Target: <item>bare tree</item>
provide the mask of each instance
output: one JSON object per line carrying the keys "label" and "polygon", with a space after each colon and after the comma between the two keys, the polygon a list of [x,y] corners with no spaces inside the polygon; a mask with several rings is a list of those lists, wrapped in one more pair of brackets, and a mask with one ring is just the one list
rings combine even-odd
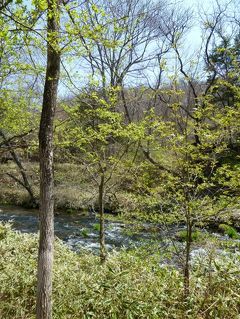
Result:
{"label": "bare tree", "polygon": [[[117,1],[113,0],[107,3],[104,1],[83,2],[83,11],[88,13],[86,20],[78,21],[80,20],[75,18],[74,10],[68,9],[68,13],[71,20],[78,35],[78,39],[84,49],[83,54],[79,57],[84,59],[84,66],[95,80],[97,79],[104,92],[108,86],[120,88],[119,97],[122,109],[124,110],[127,121],[130,123],[132,116],[128,103],[125,97],[125,87],[140,83],[146,80],[143,72],[158,60],[157,53],[159,54],[158,49],[159,33],[154,22],[161,19],[162,8],[167,6],[163,1],[156,3],[155,1],[135,0],[132,1],[126,0]],[[96,35],[88,38],[84,37],[84,30],[90,28],[90,34]],[[74,49],[76,56],[79,56],[79,50],[77,45]],[[102,10],[95,10],[99,8]]]}

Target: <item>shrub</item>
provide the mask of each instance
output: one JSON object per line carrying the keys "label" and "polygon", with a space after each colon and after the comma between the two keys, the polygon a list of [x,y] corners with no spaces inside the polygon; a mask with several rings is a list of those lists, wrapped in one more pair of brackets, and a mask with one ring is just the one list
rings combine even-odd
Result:
{"label": "shrub", "polygon": [[[211,266],[211,270],[207,276],[208,268],[198,265],[193,269],[191,284],[191,293],[189,299],[184,301],[183,296],[183,282],[181,273],[173,267],[161,265],[161,255],[139,249],[130,251],[113,252],[105,264],[101,265],[98,257],[88,253],[79,255],[71,251],[60,241],[56,239],[55,248],[54,279],[53,286],[53,319],[86,319],[90,318],[97,319],[166,319],[189,318],[193,319],[212,318],[230,319],[237,318],[240,305],[239,295],[240,291],[240,281],[236,280],[239,275],[239,256],[228,260],[226,256],[223,264],[216,260]],[[33,319],[34,315],[36,288],[37,235],[23,234],[11,230],[9,225],[1,225],[0,256],[0,317],[6,319]]]}
{"label": "shrub", "polygon": [[[187,239],[187,230],[183,230],[176,233],[176,238],[180,241],[186,241]],[[199,231],[197,230],[192,232],[192,241],[196,241],[202,238],[203,236],[203,234]]]}
{"label": "shrub", "polygon": [[240,237],[240,236],[235,228],[230,226],[226,224],[220,224],[219,227],[220,230],[224,232],[224,234],[228,235],[229,237],[230,238],[235,239],[239,239]]}

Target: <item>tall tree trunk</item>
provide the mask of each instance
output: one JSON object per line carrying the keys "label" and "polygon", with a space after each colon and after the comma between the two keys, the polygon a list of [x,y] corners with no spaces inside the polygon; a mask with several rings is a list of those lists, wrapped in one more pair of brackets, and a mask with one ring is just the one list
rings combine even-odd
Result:
{"label": "tall tree trunk", "polygon": [[52,304],[51,300],[52,294],[52,274],[54,243],[54,197],[53,190],[54,186],[53,169],[53,122],[55,113],[57,98],[57,93],[60,69],[60,51],[58,46],[59,32],[59,0],[48,0],[48,14],[47,27],[48,33],[47,56],[47,65],[42,110],[39,135],[39,148],[40,170],[40,233],[39,244],[38,263],[37,286],[37,304],[36,311],[37,319],[48,319],[52,318]]}
{"label": "tall tree trunk", "polygon": [[105,229],[104,210],[104,173],[102,173],[100,182],[99,187],[99,205],[100,223],[99,239],[100,245],[100,259],[102,263],[106,260],[106,256],[105,237]]}

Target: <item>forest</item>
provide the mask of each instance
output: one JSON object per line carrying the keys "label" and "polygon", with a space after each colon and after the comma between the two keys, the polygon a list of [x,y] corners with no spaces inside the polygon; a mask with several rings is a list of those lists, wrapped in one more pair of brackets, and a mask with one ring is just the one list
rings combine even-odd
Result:
{"label": "forest", "polygon": [[0,318],[7,319],[234,319],[240,318],[240,42],[240,4],[238,0],[186,1],[138,0],[0,0],[0,271]]}

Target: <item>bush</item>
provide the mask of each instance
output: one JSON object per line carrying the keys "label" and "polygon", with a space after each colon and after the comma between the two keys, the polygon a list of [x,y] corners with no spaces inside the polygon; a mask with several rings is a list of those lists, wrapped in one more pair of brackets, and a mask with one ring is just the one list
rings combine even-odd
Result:
{"label": "bush", "polygon": [[230,226],[226,224],[220,224],[219,227],[220,230],[224,232],[224,234],[229,236],[229,238],[235,239],[239,239],[240,237],[240,236],[235,228]]}
{"label": "bush", "polygon": [[[187,239],[187,235],[188,236],[187,230],[183,230],[181,231],[180,231],[176,233],[176,238],[180,241],[184,241],[184,243]],[[192,241],[198,241],[198,240],[203,238],[203,233],[198,230],[192,232],[192,236],[191,237]]]}
{"label": "bush", "polygon": [[[160,255],[139,249],[128,252],[124,251],[112,253],[104,265],[100,265],[98,257],[87,253],[79,255],[71,251],[60,241],[56,239],[55,252],[53,294],[53,319],[86,319],[90,318],[97,319],[143,319],[188,318],[195,319],[206,318],[237,319],[240,303],[239,296],[240,292],[239,269],[239,258],[226,259],[223,265],[216,261],[211,266],[211,272],[207,275],[208,268],[197,266],[193,269],[191,284],[191,294],[188,300],[183,300],[183,279],[181,274],[177,269],[160,264]],[[0,265],[1,269],[0,276],[0,317],[6,319],[30,319],[34,318],[36,287],[37,235],[23,234],[12,231],[9,225],[0,226]]]}

